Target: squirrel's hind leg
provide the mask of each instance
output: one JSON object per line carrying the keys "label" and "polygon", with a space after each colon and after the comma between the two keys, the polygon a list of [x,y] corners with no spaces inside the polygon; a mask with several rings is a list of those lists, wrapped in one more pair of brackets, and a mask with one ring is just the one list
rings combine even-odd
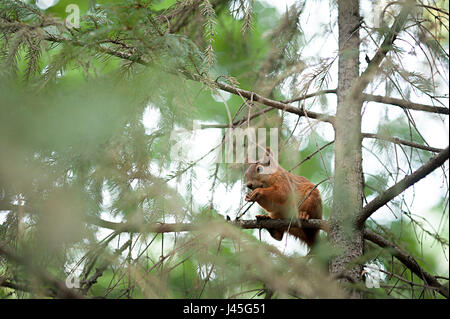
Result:
{"label": "squirrel's hind leg", "polygon": [[280,241],[282,240],[283,236],[285,231],[280,229],[275,229],[271,228],[273,229],[267,229],[272,237],[277,240]]}
{"label": "squirrel's hind leg", "polygon": [[[279,241],[281,241],[283,237],[285,230],[281,229],[269,228],[267,228],[268,231],[273,238]],[[256,215],[256,218],[257,220],[272,219],[270,216],[266,215]]]}

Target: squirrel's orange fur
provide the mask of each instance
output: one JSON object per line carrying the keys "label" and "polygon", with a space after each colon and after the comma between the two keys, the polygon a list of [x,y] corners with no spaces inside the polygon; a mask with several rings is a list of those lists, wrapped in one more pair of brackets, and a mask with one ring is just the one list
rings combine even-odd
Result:
{"label": "squirrel's orange fur", "polygon": [[[265,156],[261,161],[249,164],[248,168],[245,174],[246,182],[246,186],[253,191],[246,195],[245,201],[255,201],[268,212],[268,216],[262,215],[255,216],[258,218],[268,218],[275,219],[295,217],[302,219],[322,219],[322,206],[320,193],[313,183],[304,177],[295,175],[290,173],[284,169],[275,161],[269,148],[267,147]],[[285,231],[289,233],[305,242],[310,247],[313,245],[319,230],[317,229],[294,227],[292,226],[286,229],[268,229],[272,237],[278,240],[282,239]]]}

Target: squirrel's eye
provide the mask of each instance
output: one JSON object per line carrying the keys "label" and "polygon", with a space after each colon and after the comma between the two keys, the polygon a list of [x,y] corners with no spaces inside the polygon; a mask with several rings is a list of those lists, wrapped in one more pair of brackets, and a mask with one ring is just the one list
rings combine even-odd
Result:
{"label": "squirrel's eye", "polygon": [[263,171],[263,167],[262,166],[258,166],[256,170],[258,172],[256,173],[261,173]]}

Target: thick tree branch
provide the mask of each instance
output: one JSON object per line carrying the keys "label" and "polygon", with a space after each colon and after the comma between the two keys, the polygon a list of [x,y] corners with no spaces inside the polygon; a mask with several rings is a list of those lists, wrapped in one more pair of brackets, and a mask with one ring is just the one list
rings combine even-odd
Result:
{"label": "thick tree branch", "polygon": [[447,145],[447,148],[443,150],[413,173],[407,176],[403,179],[394,185],[378,196],[366,205],[361,213],[357,218],[357,222],[360,226],[378,209],[386,204],[395,197],[420,180],[429,174],[437,168],[442,165],[448,160],[449,156],[449,148]]}
{"label": "thick tree branch", "polygon": [[442,149],[432,147],[413,142],[394,137],[386,136],[377,134],[369,133],[362,133],[362,137],[364,138],[368,138],[377,139],[388,141],[397,144],[399,144],[408,146],[436,153],[438,153],[442,151]]}
{"label": "thick tree branch", "polygon": [[370,101],[379,103],[395,105],[407,109],[416,110],[449,115],[449,108],[422,104],[418,103],[411,102],[401,99],[394,98],[385,96],[374,95],[370,94],[363,94],[362,96],[364,101]]}

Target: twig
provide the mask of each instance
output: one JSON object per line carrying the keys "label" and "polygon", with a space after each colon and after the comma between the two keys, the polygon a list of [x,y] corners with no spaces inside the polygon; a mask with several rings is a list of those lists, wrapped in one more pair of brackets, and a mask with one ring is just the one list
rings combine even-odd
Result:
{"label": "twig", "polygon": [[[92,276],[84,282],[84,286],[82,290],[83,294],[86,294],[93,284],[94,285],[97,281],[97,279],[103,275],[103,273],[110,264],[111,263],[105,260]],[[129,240],[123,244],[120,248],[115,251],[114,255],[117,256],[123,252],[127,247],[131,246],[131,240]]]}
{"label": "twig", "polygon": [[321,95],[330,94],[334,93],[335,94],[337,93],[337,89],[325,89],[327,90],[322,90],[315,92],[303,95],[299,97],[295,98],[285,101],[281,101],[282,103],[289,104],[295,102],[300,101],[313,97]]}
{"label": "twig", "polygon": [[326,144],[322,146],[318,149],[306,157],[300,162],[288,170],[290,172],[301,165],[305,162],[310,159],[316,154],[321,151],[328,146],[334,143],[334,139],[333,141],[329,142]]}
{"label": "twig", "polygon": [[[270,111],[274,110],[274,108],[270,107],[268,107],[255,113],[242,119],[237,120],[232,123],[232,127],[237,127],[245,123],[249,123],[247,122],[253,119]],[[201,124],[201,129],[214,128],[228,128],[231,126],[228,124]]]}

